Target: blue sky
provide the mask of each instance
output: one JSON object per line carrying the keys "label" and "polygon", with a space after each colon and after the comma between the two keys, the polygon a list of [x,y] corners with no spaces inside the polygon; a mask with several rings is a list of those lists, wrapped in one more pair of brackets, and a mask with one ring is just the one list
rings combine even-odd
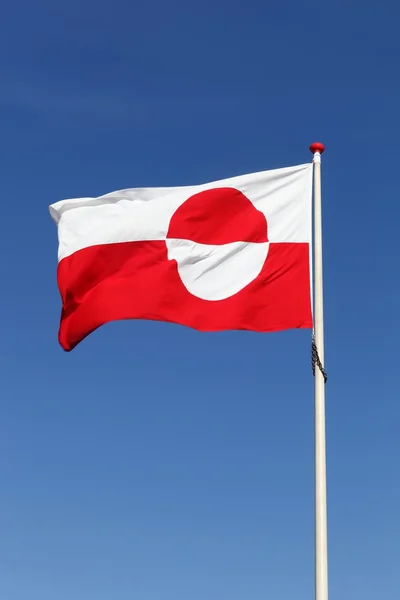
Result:
{"label": "blue sky", "polygon": [[190,184],[312,160],[307,148],[314,139],[324,141],[323,188],[327,393],[330,596],[341,600],[395,598],[400,585],[399,385],[398,381],[399,297],[399,247],[398,139],[400,95],[398,22],[400,10],[394,1],[276,2],[215,0],[211,3],[101,1],[24,0],[3,6],[0,27],[1,236],[0,391],[0,597],[5,600],[244,600],[309,600],[313,592],[313,384],[309,362],[310,335],[306,330],[267,335],[244,333],[201,334],[173,325],[135,321],[106,325],[68,355],[57,346],[60,304],[56,283],[57,232],[47,213],[49,203],[67,197],[97,195],[125,187]]}

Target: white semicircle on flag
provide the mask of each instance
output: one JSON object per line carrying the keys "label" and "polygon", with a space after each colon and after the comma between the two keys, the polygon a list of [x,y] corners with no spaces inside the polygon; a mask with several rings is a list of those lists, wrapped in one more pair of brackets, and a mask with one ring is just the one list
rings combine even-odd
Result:
{"label": "white semicircle on flag", "polygon": [[224,300],[236,294],[253,281],[260,274],[268,254],[269,242],[262,243],[236,242],[220,245],[209,245],[197,243],[189,240],[167,238],[166,242],[169,260],[176,260],[178,272],[182,282],[187,290],[193,295],[201,299],[211,301]]}

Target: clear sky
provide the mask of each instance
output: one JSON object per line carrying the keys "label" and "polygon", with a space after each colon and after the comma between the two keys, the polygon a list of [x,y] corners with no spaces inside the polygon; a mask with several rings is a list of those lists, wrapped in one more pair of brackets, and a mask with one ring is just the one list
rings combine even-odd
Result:
{"label": "clear sky", "polygon": [[97,195],[125,187],[190,184],[310,161],[309,143],[324,141],[323,176],[327,394],[330,598],[344,600],[398,599],[400,584],[399,384],[398,380],[399,300],[399,221],[400,213],[398,151],[400,80],[399,8],[395,0],[315,2],[215,1],[203,3],[172,1],[14,0],[3,5],[0,23],[1,256],[0,377],[0,598],[4,600],[303,600],[313,598],[313,382],[310,370],[310,332],[296,331],[266,335],[241,332],[202,334],[174,325],[135,321],[108,324],[67,355],[56,343],[60,305],[56,284],[57,238],[47,205],[65,197]]}

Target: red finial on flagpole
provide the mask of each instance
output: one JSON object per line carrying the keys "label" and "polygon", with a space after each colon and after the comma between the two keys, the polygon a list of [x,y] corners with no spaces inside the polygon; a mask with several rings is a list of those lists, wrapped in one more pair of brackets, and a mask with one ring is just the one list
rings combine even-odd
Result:
{"label": "red finial on flagpole", "polygon": [[315,142],[311,144],[310,149],[311,153],[314,154],[318,152],[321,154],[325,151],[325,145],[319,142]]}

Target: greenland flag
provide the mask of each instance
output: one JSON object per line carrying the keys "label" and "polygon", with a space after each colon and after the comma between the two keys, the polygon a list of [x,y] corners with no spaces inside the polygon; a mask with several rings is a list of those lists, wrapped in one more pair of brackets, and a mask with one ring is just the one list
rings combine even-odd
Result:
{"label": "greenland flag", "polygon": [[50,206],[50,214],[58,226],[59,246],[58,283],[62,301],[62,310],[59,338],[60,345],[68,352],[94,330],[107,322],[125,319],[145,319],[172,322],[202,331],[247,330],[262,332],[312,327],[310,261],[312,185],[312,164],[298,166],[240,176],[203,185],[180,187],[127,189],[98,197],[63,200]]}

